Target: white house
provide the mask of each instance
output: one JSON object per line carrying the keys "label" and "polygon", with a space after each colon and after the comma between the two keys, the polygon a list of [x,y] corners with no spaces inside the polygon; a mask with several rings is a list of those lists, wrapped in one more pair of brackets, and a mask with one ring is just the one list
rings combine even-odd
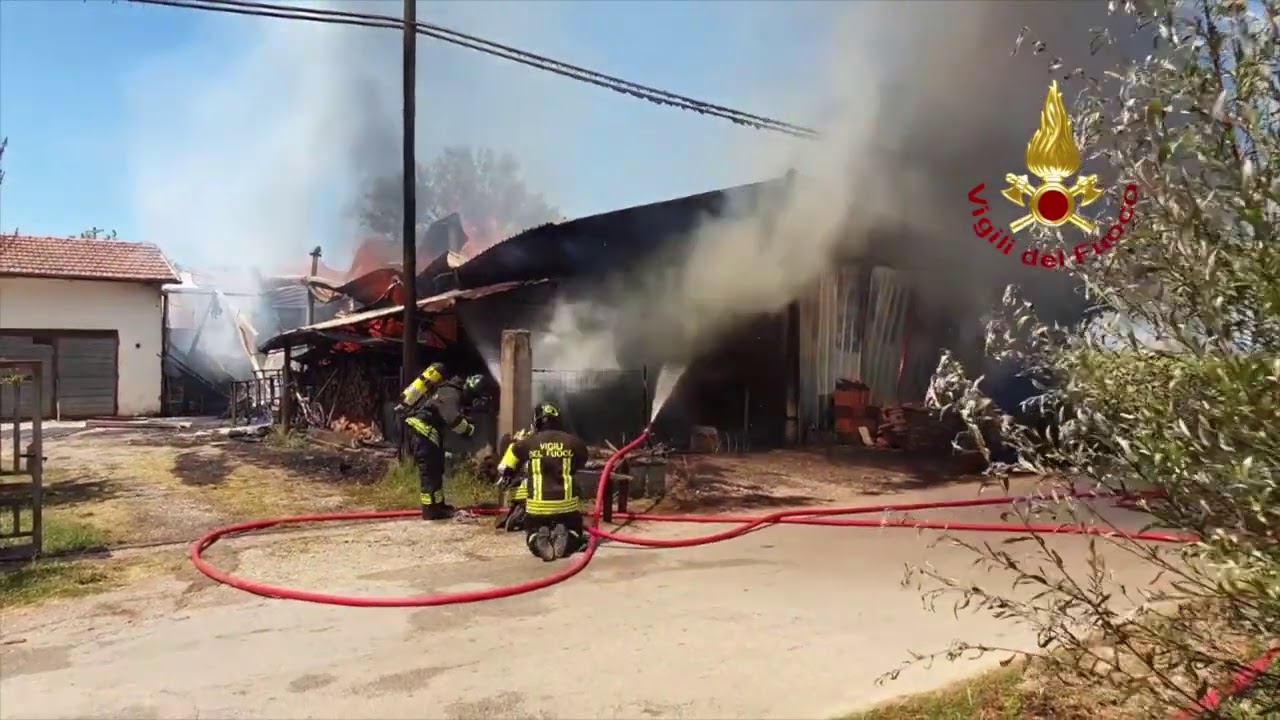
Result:
{"label": "white house", "polygon": [[[112,240],[0,235],[0,358],[37,359],[45,361],[44,417],[61,418],[150,415],[161,411],[163,330],[162,284],[179,281],[174,268],[156,245]],[[0,417],[12,416],[12,398],[0,393]]]}

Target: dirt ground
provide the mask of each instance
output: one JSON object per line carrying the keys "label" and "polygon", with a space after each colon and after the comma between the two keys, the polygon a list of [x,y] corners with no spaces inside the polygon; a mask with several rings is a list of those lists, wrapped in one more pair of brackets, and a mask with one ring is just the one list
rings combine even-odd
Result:
{"label": "dirt ground", "polygon": [[[961,549],[928,547],[934,536],[896,529],[842,531],[825,528],[781,527],[701,548],[655,552],[607,544],[591,567],[568,583],[530,595],[479,604],[433,608],[372,610],[263,599],[215,584],[192,569],[183,545],[135,546],[189,541],[212,525],[256,517],[359,506],[359,488],[379,478],[385,460],[326,449],[129,429],[85,431],[51,439],[46,445],[52,509],[113,530],[113,561],[128,563],[129,575],[106,592],[0,609],[0,717],[796,717],[829,717],[903,693],[936,688],[990,664],[943,664],[882,687],[873,681],[915,650],[936,650],[958,636],[1027,646],[1034,638],[1003,622],[924,611],[917,592],[900,584],[904,564],[928,562],[958,576],[978,572]],[[497,533],[485,522],[424,523],[418,521],[323,527],[222,541],[208,553],[221,568],[266,581],[324,591],[374,595],[435,593],[496,586],[543,575],[553,569],[529,557],[519,536]],[[781,451],[741,456],[677,456],[671,460],[666,507],[703,512],[833,503],[876,503],[972,497],[979,491],[971,468],[949,462],[910,462],[897,452],[863,451]],[[633,525],[627,532],[677,537],[706,532],[705,526]],[[1069,562],[1080,562],[1086,544],[1074,538],[1051,540]],[[952,512],[955,519],[997,519],[999,509]],[[1120,556],[1112,567],[1124,578],[1127,562]]]}
{"label": "dirt ground", "polygon": [[963,486],[975,489],[981,484],[980,468],[972,458],[958,457],[928,458],[910,457],[901,452],[851,447],[837,447],[823,450],[782,450],[744,455],[675,455],[669,464],[670,496],[664,505],[683,512],[719,510],[783,508],[830,503],[857,497],[886,496],[923,490]]}
{"label": "dirt ground", "polygon": [[[352,453],[308,443],[246,442],[207,431],[132,429],[61,430],[45,437],[46,507],[59,514],[100,527],[112,547],[188,542],[209,528],[226,523],[262,517],[362,507],[364,498],[351,490],[376,482],[386,470],[389,456],[371,451]],[[670,459],[667,496],[662,507],[683,511],[711,511],[820,504],[857,496],[882,495],[977,483],[972,464],[954,460],[911,460],[893,451],[838,449],[830,451],[776,451],[746,455],[677,455]],[[9,443],[0,438],[0,451]]]}
{"label": "dirt ground", "polygon": [[102,529],[111,546],[130,546],[190,541],[209,528],[228,522],[267,515],[331,510],[353,505],[352,497],[343,489],[376,481],[384,472],[387,459],[381,456],[349,454],[318,446],[284,447],[268,441],[249,443],[213,433],[147,429],[88,429],[69,433],[64,431],[45,438],[45,507],[52,512]]}

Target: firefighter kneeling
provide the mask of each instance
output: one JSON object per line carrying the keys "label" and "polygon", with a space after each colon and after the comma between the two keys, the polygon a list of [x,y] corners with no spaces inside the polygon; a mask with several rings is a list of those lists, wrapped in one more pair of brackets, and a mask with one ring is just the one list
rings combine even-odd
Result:
{"label": "firefighter kneeling", "polygon": [[581,439],[561,429],[559,410],[554,404],[542,403],[534,411],[534,433],[512,443],[499,466],[500,482],[507,486],[514,485],[521,467],[525,470],[523,481],[526,492],[524,524],[527,544],[531,552],[545,561],[567,557],[585,544],[585,532],[574,475],[586,464],[588,456],[587,445]]}

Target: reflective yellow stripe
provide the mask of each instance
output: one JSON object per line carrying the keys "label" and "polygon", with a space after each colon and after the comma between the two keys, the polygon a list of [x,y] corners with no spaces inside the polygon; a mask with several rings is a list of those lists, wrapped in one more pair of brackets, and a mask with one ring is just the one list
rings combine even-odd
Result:
{"label": "reflective yellow stripe", "polygon": [[435,493],[420,493],[420,503],[423,505],[437,504],[443,502],[443,492],[439,492]]}
{"label": "reflective yellow stripe", "polygon": [[518,501],[527,501],[529,494],[527,481],[522,481],[516,488],[513,496],[513,500]]}
{"label": "reflective yellow stripe", "polygon": [[574,498],[563,500],[537,500],[530,498],[526,503],[526,512],[532,515],[551,515],[578,512],[580,509],[578,500]]}
{"label": "reflective yellow stripe", "polygon": [[439,441],[438,431],[419,418],[415,417],[406,418],[406,424],[419,434],[431,442],[438,445]]}
{"label": "reflective yellow stripe", "polygon": [[472,430],[472,424],[464,417],[460,417],[456,423],[452,427],[453,431],[461,435],[465,435]]}
{"label": "reflective yellow stripe", "polygon": [[540,515],[551,515],[576,512],[580,510],[579,502],[574,492],[572,484],[572,474],[567,462],[562,472],[562,476],[565,480],[563,499],[550,500],[544,497],[544,479],[541,463],[541,458],[532,458],[529,463],[529,471],[533,489],[527,493],[526,510],[529,514]]}
{"label": "reflective yellow stripe", "polygon": [[543,478],[541,464],[541,458],[535,458],[529,461],[529,472],[532,485],[531,490],[527,491],[527,497],[540,501],[543,496]]}

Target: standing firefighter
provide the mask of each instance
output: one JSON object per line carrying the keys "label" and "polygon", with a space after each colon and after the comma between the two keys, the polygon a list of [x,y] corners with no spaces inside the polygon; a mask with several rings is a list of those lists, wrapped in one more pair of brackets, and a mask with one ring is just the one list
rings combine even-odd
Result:
{"label": "standing firefighter", "polygon": [[[479,408],[483,402],[484,376],[473,375],[463,380],[456,377],[444,382],[435,381],[434,377],[444,378],[444,366],[436,362],[405,391],[406,425],[414,431],[413,452],[420,479],[420,499],[423,520],[434,520],[452,517],[456,509],[444,502],[443,486],[446,456],[443,443],[447,431],[463,437],[474,435],[475,427],[468,416],[469,412]],[[428,377],[429,372],[433,377],[428,379],[427,392],[418,394],[416,404],[407,407],[411,390],[418,390],[419,382]]]}
{"label": "standing firefighter", "polygon": [[501,483],[512,484],[521,468],[525,470],[523,484],[526,488],[525,519],[526,542],[531,552],[545,561],[566,557],[584,544],[585,534],[574,475],[585,465],[588,455],[586,444],[578,437],[561,429],[559,409],[551,403],[544,403],[535,408],[534,419],[535,432],[513,443],[499,465]]}

